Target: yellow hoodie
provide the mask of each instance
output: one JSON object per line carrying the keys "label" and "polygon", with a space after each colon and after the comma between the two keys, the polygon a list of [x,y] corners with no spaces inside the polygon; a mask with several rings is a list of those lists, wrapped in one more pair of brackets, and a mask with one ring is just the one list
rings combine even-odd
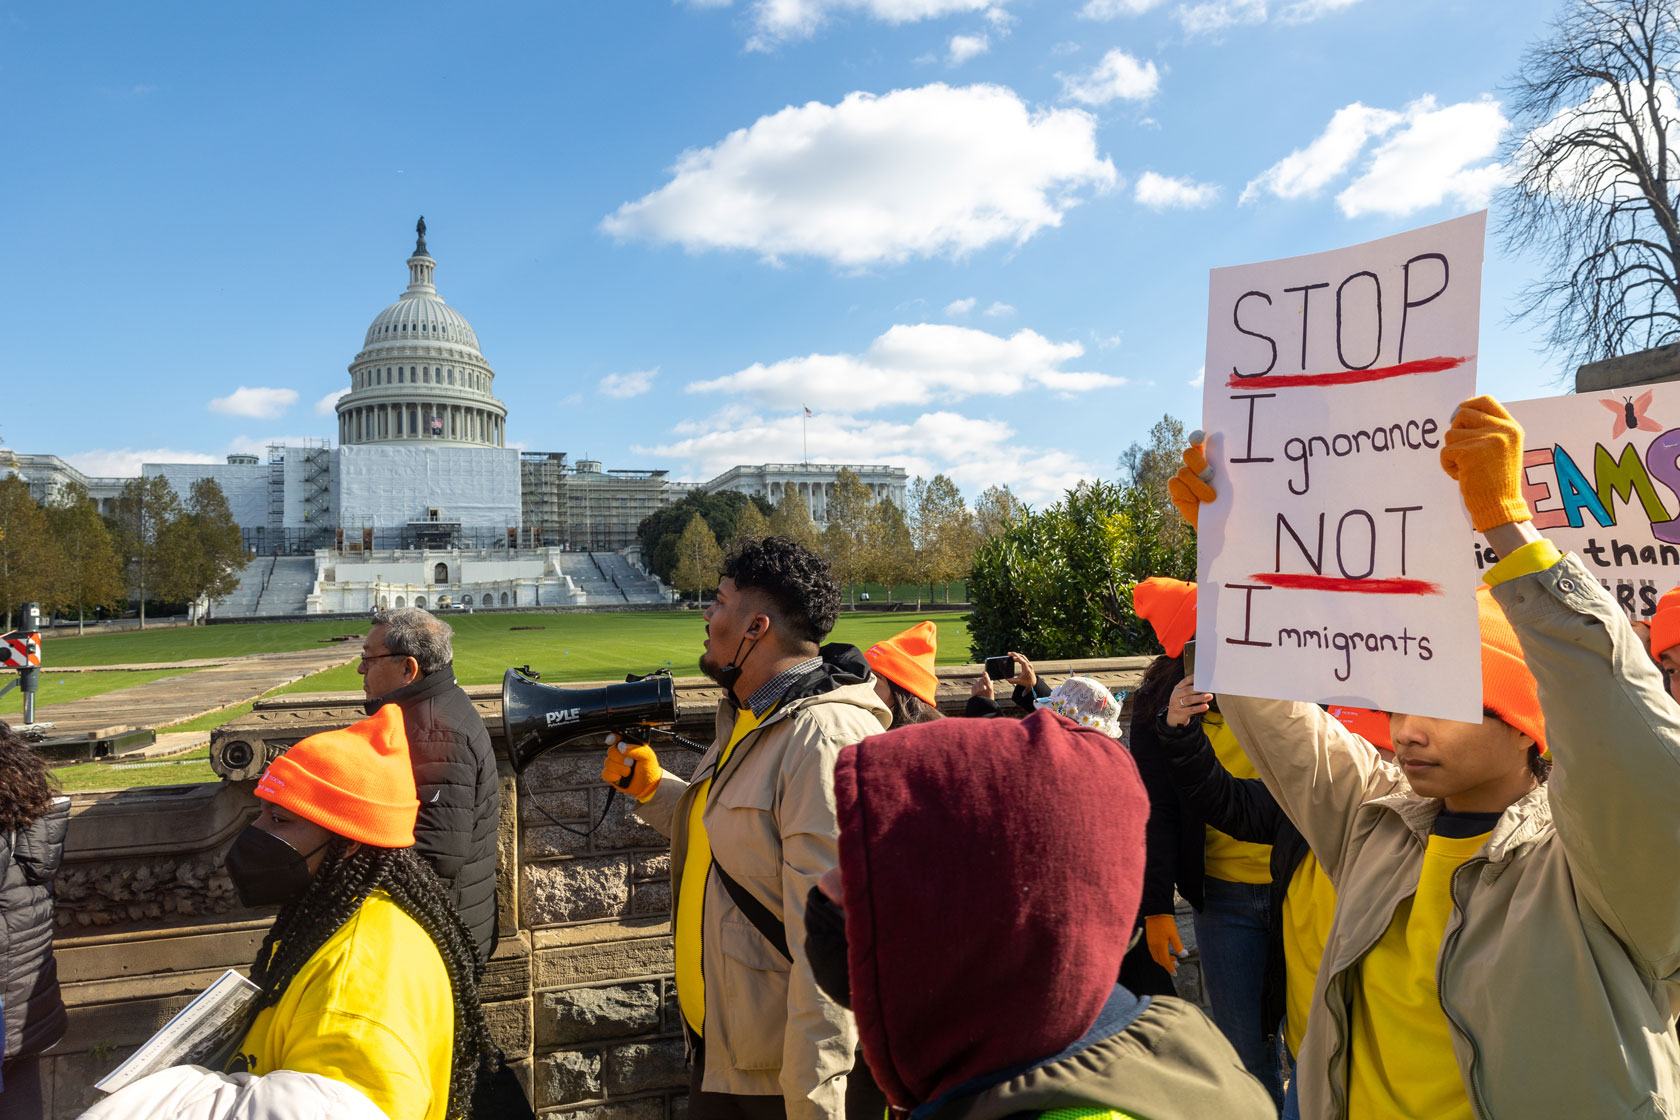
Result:
{"label": "yellow hoodie", "polygon": [[376,891],[303,965],[276,1002],[258,1015],[240,1047],[246,1071],[260,1075],[279,1069],[315,1074],[356,1087],[393,1120],[446,1120],[453,1047],[453,997],[447,970],[430,936],[385,893]]}

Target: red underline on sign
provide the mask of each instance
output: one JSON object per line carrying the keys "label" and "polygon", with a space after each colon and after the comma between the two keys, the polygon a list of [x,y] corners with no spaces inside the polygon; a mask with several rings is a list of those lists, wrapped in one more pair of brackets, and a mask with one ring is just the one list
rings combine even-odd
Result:
{"label": "red underline on sign", "polygon": [[1233,373],[1227,380],[1227,387],[1250,389],[1326,386],[1357,384],[1408,376],[1439,372],[1455,368],[1471,360],[1474,355],[1467,357],[1439,357],[1422,359],[1390,366],[1309,374],[1267,374],[1244,376]]}
{"label": "red underline on sign", "polygon": [[1440,585],[1426,581],[1403,578],[1371,579],[1355,579],[1307,574],[1285,573],[1259,573],[1248,578],[1267,585],[1284,589],[1353,593],[1395,595],[1433,595],[1442,593]]}

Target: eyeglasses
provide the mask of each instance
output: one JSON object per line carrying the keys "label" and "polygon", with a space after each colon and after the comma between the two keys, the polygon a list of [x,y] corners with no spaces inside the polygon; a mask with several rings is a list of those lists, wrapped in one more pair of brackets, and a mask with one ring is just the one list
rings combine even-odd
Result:
{"label": "eyeglasses", "polygon": [[406,657],[410,655],[390,653],[375,655],[367,655],[365,653],[359,656],[362,663],[383,658],[400,657]]}

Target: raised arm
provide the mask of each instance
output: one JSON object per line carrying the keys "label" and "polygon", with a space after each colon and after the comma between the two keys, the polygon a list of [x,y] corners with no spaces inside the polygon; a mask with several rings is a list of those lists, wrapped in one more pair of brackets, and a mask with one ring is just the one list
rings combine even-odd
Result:
{"label": "raised arm", "polygon": [[1260,780],[1237,778],[1222,766],[1198,719],[1178,728],[1157,719],[1155,732],[1168,763],[1171,780],[1186,802],[1202,815],[1208,824],[1240,841],[1271,845],[1286,817],[1276,800]]}

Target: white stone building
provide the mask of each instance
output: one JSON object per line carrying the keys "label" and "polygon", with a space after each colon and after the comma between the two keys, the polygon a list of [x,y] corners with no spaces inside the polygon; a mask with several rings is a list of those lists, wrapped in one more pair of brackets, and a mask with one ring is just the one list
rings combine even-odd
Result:
{"label": "white stone building", "polygon": [[711,493],[727,490],[765,497],[774,507],[788,489],[798,489],[818,527],[826,526],[829,501],[841,470],[848,469],[857,475],[870,492],[873,501],[889,499],[902,510],[906,505],[907,473],[903,468],[887,466],[800,463],[796,464],[766,464],[754,466],[736,466],[704,484],[704,489]]}

